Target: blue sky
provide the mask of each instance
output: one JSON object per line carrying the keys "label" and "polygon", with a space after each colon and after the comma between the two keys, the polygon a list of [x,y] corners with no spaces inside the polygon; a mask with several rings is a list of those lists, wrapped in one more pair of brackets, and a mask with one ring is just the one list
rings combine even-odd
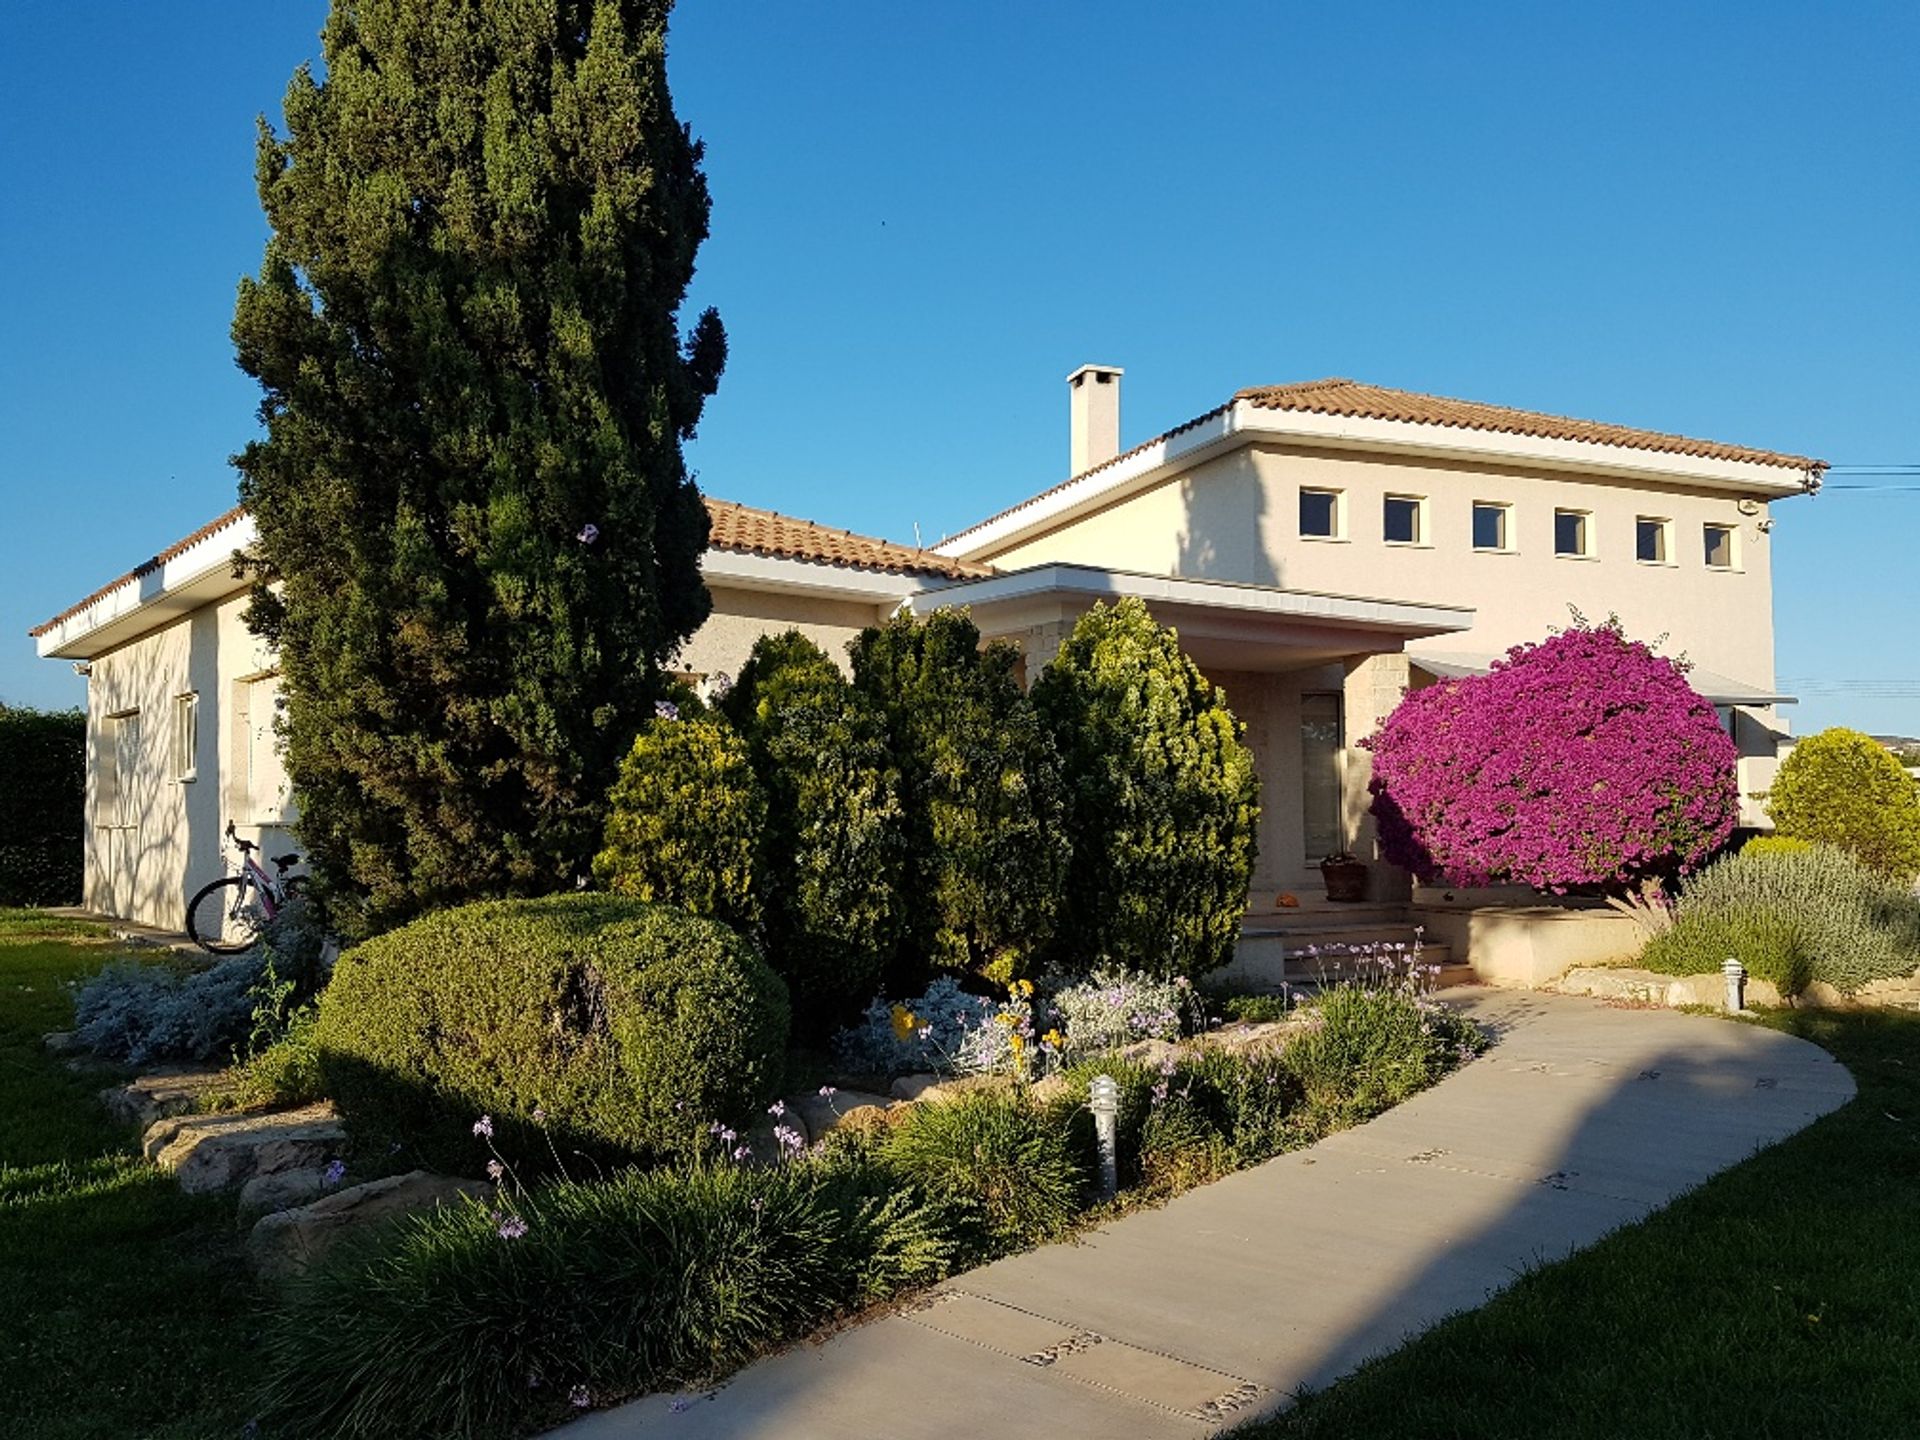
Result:
{"label": "blue sky", "polygon": [[[770,5],[758,0],[690,0],[677,15],[671,66],[679,111],[708,142],[715,224],[692,301],[722,308],[734,356],[691,456],[708,492],[901,539],[938,536],[1062,477],[1066,444],[1063,376],[1088,359],[1127,367],[1124,442],[1134,443],[1250,385],[1334,375],[1864,462],[1920,462],[1920,129],[1912,110],[1920,5],[1344,5]],[[122,3],[12,14],[0,65],[0,619],[0,700],[65,705],[83,696],[67,664],[37,661],[24,630],[233,503],[229,455],[252,433],[255,391],[233,365],[227,331],[237,278],[257,265],[264,232],[252,186],[252,124],[316,47],[325,5],[308,0],[159,7]],[[1920,734],[1915,492],[1837,491],[1781,507],[1774,537],[1779,670],[1806,695],[1793,722]]]}

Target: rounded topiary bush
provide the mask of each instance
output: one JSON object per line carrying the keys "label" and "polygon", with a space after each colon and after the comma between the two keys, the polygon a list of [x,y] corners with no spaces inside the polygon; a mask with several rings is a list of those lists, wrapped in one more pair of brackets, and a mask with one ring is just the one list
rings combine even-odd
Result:
{"label": "rounded topiary bush", "polygon": [[1737,751],[1710,704],[1689,686],[1682,666],[1607,625],[1569,629],[1541,643],[1516,647],[1487,674],[1446,681],[1409,693],[1367,745],[1373,751],[1372,804],[1384,857],[1424,880],[1469,885],[1512,883],[1553,891],[1622,888],[1643,878],[1689,872],[1723,847],[1738,820]]}
{"label": "rounded topiary bush", "polygon": [[357,1142],[382,1153],[395,1144],[412,1157],[454,1173],[475,1173],[487,1155],[475,1122],[490,1116],[494,1145],[515,1165],[551,1169],[553,1150],[617,1159],[678,1157],[710,1143],[705,1128],[716,1120],[741,1126],[778,1086],[788,1035],[786,987],[743,939],[716,922],[626,898],[587,894],[479,903],[433,914],[353,948],[341,957],[321,1004],[314,1040],[327,1089],[344,1113]]}
{"label": "rounded topiary bush", "polygon": [[1920,786],[1889,749],[1863,733],[1835,726],[1798,742],[1781,764],[1766,799],[1767,811],[1781,837],[1837,846],[1878,871],[1908,879],[1920,873]]}

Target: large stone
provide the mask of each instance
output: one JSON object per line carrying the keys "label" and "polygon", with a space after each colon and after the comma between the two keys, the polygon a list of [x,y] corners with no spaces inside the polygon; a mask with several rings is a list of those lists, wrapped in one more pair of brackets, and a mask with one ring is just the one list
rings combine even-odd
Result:
{"label": "large stone", "polygon": [[321,1166],[343,1148],[347,1134],[330,1104],[319,1104],[288,1111],[173,1117],[157,1121],[143,1137],[143,1151],[162,1168],[174,1172],[183,1190],[189,1193],[209,1193],[242,1185],[253,1177]]}
{"label": "large stone", "polygon": [[329,1171],[323,1167],[309,1167],[300,1169],[255,1176],[241,1187],[237,1208],[239,1216],[246,1219],[305,1205],[324,1196],[335,1185],[329,1182]]}
{"label": "large stone", "polygon": [[49,1032],[43,1036],[43,1046],[49,1054],[59,1057],[76,1055],[84,1052],[86,1048],[73,1032]]}
{"label": "large stone", "polygon": [[907,1101],[918,1100],[926,1090],[940,1083],[938,1076],[930,1073],[917,1073],[898,1077],[890,1084],[890,1095],[894,1098]]}
{"label": "large stone", "polygon": [[206,1102],[224,1087],[224,1072],[212,1067],[168,1066],[139,1076],[125,1085],[100,1091],[101,1100],[115,1121],[137,1126],[144,1132],[158,1120],[191,1113],[205,1108]]}
{"label": "large stone", "polygon": [[997,1075],[969,1075],[943,1079],[936,1084],[922,1088],[916,1097],[918,1102],[938,1104],[951,1102],[966,1095],[987,1091],[1001,1091],[1012,1087],[1011,1076]]}
{"label": "large stone", "polygon": [[256,1222],[247,1238],[247,1256],[255,1271],[265,1278],[278,1279],[299,1275],[347,1236],[441,1204],[458,1203],[463,1197],[484,1198],[490,1189],[486,1184],[416,1171],[350,1187],[303,1206],[269,1213]]}
{"label": "large stone", "polygon": [[[1575,967],[1545,988],[1624,1003],[1677,1008],[1691,1006],[1722,1009],[1725,1003],[1725,978],[1718,970],[1687,976],[1673,976],[1630,967]],[[1776,1007],[1784,1003],[1776,984],[1750,975],[1745,982],[1744,999],[1747,1007]]]}
{"label": "large stone", "polygon": [[1116,1052],[1121,1058],[1149,1067],[1164,1067],[1170,1062],[1177,1062],[1182,1048],[1175,1043],[1157,1039],[1143,1039],[1124,1046]]}
{"label": "large stone", "polygon": [[888,1097],[855,1090],[838,1090],[830,1096],[811,1093],[788,1097],[786,1101],[790,1113],[796,1113],[804,1122],[807,1133],[815,1141],[839,1127],[857,1112],[872,1108],[884,1111],[892,1102]]}
{"label": "large stone", "polygon": [[1911,1008],[1920,1006],[1920,975],[1896,977],[1870,982],[1857,991],[1855,997],[1860,1003]]}

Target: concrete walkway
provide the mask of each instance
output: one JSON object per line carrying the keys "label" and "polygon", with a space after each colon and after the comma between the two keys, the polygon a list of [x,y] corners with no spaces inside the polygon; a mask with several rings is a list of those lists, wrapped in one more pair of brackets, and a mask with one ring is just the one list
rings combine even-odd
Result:
{"label": "concrete walkway", "polygon": [[1856,1088],[1843,1068],[1817,1047],[1770,1030],[1676,1012],[1618,1009],[1575,997],[1469,989],[1446,994],[1499,1036],[1489,1055],[1374,1122],[1111,1224],[1079,1244],[1044,1247],[959,1276],[918,1306],[757,1362],[713,1393],[648,1397],[564,1427],[566,1440],[672,1436],[685,1440],[975,1440],[1020,1428],[1058,1440],[1154,1440],[1203,1436],[1280,1407],[1295,1389],[1323,1386],[1453,1312],[1477,1306],[1528,1267],[1584,1247],[1848,1101]]}

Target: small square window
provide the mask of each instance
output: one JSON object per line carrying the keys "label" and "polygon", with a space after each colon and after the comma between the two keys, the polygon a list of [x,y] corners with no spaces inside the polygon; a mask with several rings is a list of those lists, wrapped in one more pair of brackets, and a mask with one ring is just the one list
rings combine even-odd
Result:
{"label": "small square window", "polygon": [[1668,535],[1670,522],[1662,517],[1638,517],[1636,528],[1636,553],[1639,560],[1646,563],[1665,564],[1670,560]]}
{"label": "small square window", "polygon": [[1340,531],[1340,492],[1336,490],[1302,488],[1300,492],[1300,534],[1307,537],[1337,538]]}
{"label": "small square window", "polygon": [[1390,495],[1385,497],[1383,522],[1385,540],[1390,543],[1418,545],[1424,542],[1422,518],[1424,502],[1420,497]]}
{"label": "small square window", "polygon": [[1472,512],[1473,544],[1474,549],[1501,551],[1509,549],[1509,505],[1489,502],[1475,502]]}
{"label": "small square window", "polygon": [[1589,512],[1563,509],[1555,511],[1555,554],[1561,556],[1586,557],[1591,554],[1591,533]]}
{"label": "small square window", "polygon": [[172,752],[171,758],[174,777],[179,782],[190,782],[197,778],[198,725],[197,721],[198,695],[190,692],[177,695],[173,699]]}
{"label": "small square window", "polygon": [[1704,528],[1704,541],[1705,563],[1709,568],[1732,569],[1736,565],[1735,550],[1735,531],[1732,526],[1708,524]]}

